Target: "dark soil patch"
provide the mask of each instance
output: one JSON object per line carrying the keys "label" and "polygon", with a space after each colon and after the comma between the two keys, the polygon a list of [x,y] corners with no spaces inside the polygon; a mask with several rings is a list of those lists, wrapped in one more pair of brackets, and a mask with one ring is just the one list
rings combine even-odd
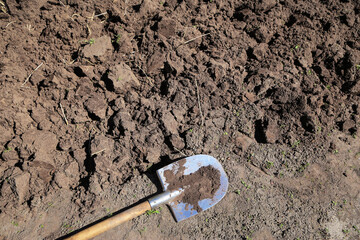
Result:
{"label": "dark soil patch", "polygon": [[188,175],[184,175],[184,165],[186,161],[180,159],[178,167],[176,167],[176,173],[174,173],[175,169],[165,170],[164,175],[168,184],[168,191],[174,191],[180,189],[180,188],[184,190],[181,194],[175,201],[185,203],[192,206],[192,209],[196,210],[196,211],[201,213],[202,209],[199,205],[198,202],[204,199],[212,199],[214,195],[220,186],[220,171],[211,166],[201,167],[196,171]]}

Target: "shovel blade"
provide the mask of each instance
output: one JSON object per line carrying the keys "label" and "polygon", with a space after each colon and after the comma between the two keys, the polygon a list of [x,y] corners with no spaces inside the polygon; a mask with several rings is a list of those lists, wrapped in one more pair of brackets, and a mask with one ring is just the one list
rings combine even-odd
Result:
{"label": "shovel blade", "polygon": [[[170,180],[165,177],[170,170],[174,175],[180,171],[182,171],[182,177],[186,177],[186,175],[190,175],[197,172],[200,168],[209,166],[218,171],[220,173],[215,175],[220,177],[214,180],[219,181],[220,184],[216,191],[212,196],[203,199],[199,199],[196,204],[190,204],[184,200],[180,198],[172,200],[167,203],[170,207],[175,218],[177,222],[181,221],[190,217],[196,215],[200,212],[205,210],[213,206],[219,202],[225,195],[228,188],[228,179],[224,170],[221,165],[214,157],[207,155],[197,155],[189,157],[180,160],[158,170],[157,169],[157,174],[159,178],[162,185],[163,191],[168,191],[172,183],[171,181],[176,181],[175,179]],[[181,189],[185,191],[187,190]],[[197,205],[196,207],[193,205]]]}

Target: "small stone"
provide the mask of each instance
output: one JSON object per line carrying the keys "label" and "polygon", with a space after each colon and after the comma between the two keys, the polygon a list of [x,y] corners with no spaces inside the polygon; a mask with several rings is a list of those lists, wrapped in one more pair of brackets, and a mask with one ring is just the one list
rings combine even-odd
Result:
{"label": "small stone", "polygon": [[77,67],[76,70],[80,71],[82,75],[89,77],[90,79],[95,77],[96,76],[94,72],[94,66],[80,65],[82,66]]}
{"label": "small stone", "polygon": [[19,200],[20,203],[23,203],[25,200],[25,198],[29,190],[30,173],[26,172],[20,174],[15,176],[14,179],[16,190]]}
{"label": "small stone", "polygon": [[265,131],[265,132],[266,141],[269,143],[275,143],[279,138],[279,130],[275,121],[268,121],[268,125]]}
{"label": "small stone", "polygon": [[95,174],[96,175],[92,175],[90,179],[89,191],[96,195],[100,195],[102,193],[102,189],[100,184],[99,181],[99,177]]}
{"label": "small stone", "polygon": [[268,47],[269,46],[265,43],[260,43],[260,44],[254,47],[253,50],[253,54],[257,60],[261,61],[262,60],[263,60],[266,54]]}
{"label": "small stone", "polygon": [[182,138],[178,135],[172,134],[170,137],[170,141],[173,147],[180,150],[184,148],[185,146],[185,144]]}
{"label": "small stone", "polygon": [[164,68],[165,72],[170,73],[176,76],[182,72],[184,71],[184,64],[182,59],[176,56],[176,54],[171,54],[170,52],[170,56],[166,59],[168,60],[164,63]]}
{"label": "small stone", "polygon": [[76,161],[79,162],[84,162],[84,161],[86,158],[86,154],[85,149],[77,149],[72,152],[74,159],[78,160]]}
{"label": "small stone", "polygon": [[69,188],[71,184],[71,180],[64,174],[66,173],[61,172],[57,172],[54,177],[54,180],[57,185],[61,188]]}
{"label": "small stone", "polygon": [[15,126],[14,128],[16,133],[16,134],[20,134],[26,131],[31,128],[31,126],[33,122],[32,118],[28,115],[30,114],[24,113],[19,112],[17,113],[16,114],[14,118]]}
{"label": "small stone", "polygon": [[173,115],[169,112],[165,112],[162,116],[161,119],[164,129],[167,135],[173,134],[177,135],[178,133],[178,124],[175,119]]}
{"label": "small stone", "polygon": [[254,141],[249,137],[244,134],[240,133],[241,132],[236,132],[234,137],[234,141],[235,145],[236,146],[242,150],[244,153],[247,150]]}
{"label": "small stone", "polygon": [[253,2],[255,3],[255,12],[257,12],[261,11],[265,12],[269,10],[275,6],[276,4],[276,0],[259,0],[261,1],[257,1]]}
{"label": "small stone", "polygon": [[105,99],[98,95],[94,95],[91,97],[84,103],[85,107],[89,114],[92,119],[94,117],[99,119],[103,119],[105,118],[107,105]]}
{"label": "small stone", "polygon": [[135,131],[136,127],[136,125],[134,121],[132,119],[129,113],[127,112],[119,111],[121,112],[116,113],[113,119],[114,126],[119,130],[122,135],[126,133],[127,132],[131,132]]}
{"label": "small stone", "polygon": [[97,135],[91,140],[90,147],[90,152],[91,156],[95,155],[96,154],[104,153],[106,154],[113,150],[114,144],[113,140],[102,135]]}
{"label": "small stone", "polygon": [[121,63],[115,66],[114,66],[109,69],[108,79],[113,88],[115,92],[119,93],[124,92],[130,88],[131,87],[135,87],[140,86],[140,82],[139,81],[134,74],[129,66],[124,63]]}
{"label": "small stone", "polygon": [[147,150],[146,159],[147,161],[151,163],[155,163],[160,162],[161,149],[157,147],[153,147],[155,148],[151,148]]}
{"label": "small stone", "polygon": [[356,83],[351,86],[349,92],[350,90],[350,93],[360,96],[360,81],[359,79]]}
{"label": "small stone", "polygon": [[1,131],[0,138],[0,144],[3,145],[10,140],[11,140],[13,133],[12,128],[6,124],[5,123],[1,123],[0,126],[0,133]]}
{"label": "small stone", "polygon": [[342,125],[342,131],[346,132],[350,130],[351,129],[356,127],[356,124],[354,120],[347,120],[343,122]]}
{"label": "small stone", "polygon": [[165,37],[168,38],[174,35],[175,35],[176,31],[176,21],[167,18],[163,18],[160,22],[159,21],[157,25],[158,33],[159,33]]}
{"label": "small stone", "polygon": [[[89,42],[84,48],[82,52],[84,57],[87,58],[99,57],[104,55],[108,50],[112,50],[113,48],[112,43],[111,45],[111,40],[110,36],[102,36],[102,37],[90,40],[89,41]],[[93,44],[92,42],[93,40]]]}
{"label": "small stone", "polygon": [[160,70],[164,67],[165,57],[165,53],[161,52],[162,51],[157,51],[148,58],[147,63],[147,73],[151,74],[153,73],[160,72]]}
{"label": "small stone", "polygon": [[267,43],[269,42],[272,36],[272,34],[270,30],[266,27],[265,26],[261,26],[254,31],[254,36],[255,38],[258,42]]}
{"label": "small stone", "polygon": [[68,177],[75,178],[79,176],[79,166],[77,162],[75,161],[72,162],[66,167],[65,172]]}

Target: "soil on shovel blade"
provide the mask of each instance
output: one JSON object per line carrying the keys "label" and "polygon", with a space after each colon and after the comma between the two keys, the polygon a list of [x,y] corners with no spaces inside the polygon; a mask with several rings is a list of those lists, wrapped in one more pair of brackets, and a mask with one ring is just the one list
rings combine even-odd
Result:
{"label": "soil on shovel blade", "polygon": [[359,239],[360,233],[360,114],[360,1],[356,0],[262,0],[106,0],[102,1],[58,0],[0,0],[0,239],[56,239],[155,194],[156,168],[181,157],[199,154],[211,155],[220,161],[229,178],[228,193],[216,206],[178,224],[167,208],[158,209],[158,214],[146,214],[102,235],[98,239]]}
{"label": "soil on shovel blade", "polygon": [[220,171],[211,166],[205,166],[201,167],[193,173],[184,176],[184,171],[185,169],[183,165],[186,161],[186,159],[179,161],[179,165],[176,169],[178,170],[174,173],[175,167],[171,169],[165,171],[164,174],[167,183],[169,183],[168,188],[169,191],[177,190],[181,188],[184,191],[173,201],[185,203],[188,209],[190,204],[194,210],[201,213],[202,209],[199,205],[198,202],[204,199],[212,199],[214,195],[220,186]]}

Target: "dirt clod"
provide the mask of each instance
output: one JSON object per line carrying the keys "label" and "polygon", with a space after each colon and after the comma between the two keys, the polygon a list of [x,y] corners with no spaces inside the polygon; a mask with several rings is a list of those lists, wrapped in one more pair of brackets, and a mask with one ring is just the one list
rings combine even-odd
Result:
{"label": "dirt clod", "polygon": [[[178,161],[179,166],[177,171],[174,175],[174,169],[164,171],[164,175],[168,184],[169,182],[168,189],[169,191],[173,191],[181,188],[185,191],[175,200],[192,206],[192,209],[196,210],[196,211],[201,213],[202,209],[199,205],[198,202],[204,199],[211,199],[219,188],[220,186],[220,171],[211,166],[205,166],[201,167],[196,171],[188,175],[184,175],[184,166],[186,159]],[[185,208],[191,208],[189,206]]]}
{"label": "dirt clod", "polygon": [[128,65],[124,63],[117,64],[119,65],[114,66],[109,69],[108,78],[110,84],[114,91],[118,93],[122,93],[129,89],[129,88],[139,86],[140,84],[138,80]]}

